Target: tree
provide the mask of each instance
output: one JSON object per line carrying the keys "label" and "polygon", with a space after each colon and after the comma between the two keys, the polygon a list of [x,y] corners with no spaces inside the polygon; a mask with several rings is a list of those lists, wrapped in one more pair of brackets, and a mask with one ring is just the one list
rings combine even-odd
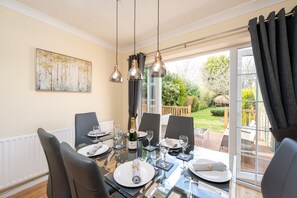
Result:
{"label": "tree", "polygon": [[226,55],[223,55],[219,56],[212,56],[208,58],[202,70],[203,74],[202,77],[205,83],[206,88],[210,91],[214,92],[216,96],[217,95],[229,95],[229,67],[229,59]]}

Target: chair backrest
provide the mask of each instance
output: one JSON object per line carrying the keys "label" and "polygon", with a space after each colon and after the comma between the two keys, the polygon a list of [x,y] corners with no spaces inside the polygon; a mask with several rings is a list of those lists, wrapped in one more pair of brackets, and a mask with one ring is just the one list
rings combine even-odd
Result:
{"label": "chair backrest", "polygon": [[152,144],[157,143],[159,143],[160,125],[160,114],[148,113],[143,113],[141,120],[140,125],[138,130],[141,131],[153,130],[154,134],[153,139],[151,141]]}
{"label": "chair backrest", "polygon": [[60,197],[71,197],[71,193],[65,168],[60,150],[60,144],[58,140],[55,136],[51,134],[46,132],[44,129],[40,128],[37,131],[37,133],[44,151],[47,161],[49,170],[49,174],[47,188],[47,195],[49,198]]}
{"label": "chair backrest", "polygon": [[262,179],[261,187],[263,198],[297,198],[297,186],[296,188],[297,180],[297,141],[287,138],[285,138],[280,145],[275,153],[275,154],[267,168]]}
{"label": "chair backrest", "polygon": [[86,137],[87,133],[93,130],[93,126],[99,125],[96,114],[95,112],[91,112],[87,113],[75,114],[75,147],[79,146],[79,145],[84,143],[88,144],[92,144],[91,140]]}
{"label": "chair backrest", "polygon": [[95,161],[82,155],[77,153],[68,143],[62,142],[61,145],[61,151],[66,169],[71,190],[72,196],[74,198],[86,198],[84,197],[92,198],[99,197],[106,198],[110,197],[108,192],[105,186],[105,182],[101,173],[98,166]]}
{"label": "chair backrest", "polygon": [[179,139],[180,134],[181,135],[185,135],[188,136],[189,141],[188,144],[193,146],[195,145],[194,132],[194,126],[193,117],[181,116],[176,116],[170,115],[166,131],[165,136],[165,137]]}

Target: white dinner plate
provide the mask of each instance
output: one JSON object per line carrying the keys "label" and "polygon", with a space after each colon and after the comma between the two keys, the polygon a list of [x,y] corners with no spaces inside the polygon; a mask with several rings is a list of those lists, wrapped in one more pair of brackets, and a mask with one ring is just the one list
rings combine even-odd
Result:
{"label": "white dinner plate", "polygon": [[[216,170],[210,171],[195,171],[193,166],[192,164],[198,159],[194,159],[190,161],[189,160],[188,166],[191,172],[192,172],[199,177],[208,181],[219,183],[226,182],[230,180],[232,176],[231,172],[228,167],[227,167],[225,171],[214,171]],[[201,163],[213,163],[214,161],[206,159],[199,159],[197,160]]]}
{"label": "white dinner plate", "polygon": [[142,186],[151,181],[155,174],[155,172],[154,167],[150,164],[146,162],[140,161],[140,172],[141,182],[137,184],[133,183],[132,180],[132,165],[133,161],[130,161],[123,164],[122,164],[116,168],[113,174],[115,181],[119,184],[126,187],[137,187]]}
{"label": "white dinner plate", "polygon": [[[97,136],[98,137],[105,136],[106,135],[110,133],[106,131],[100,131]],[[89,131],[91,132],[88,132],[87,136],[92,137],[96,137],[96,135],[93,131]]]}
{"label": "white dinner plate", "polygon": [[97,144],[91,144],[93,145],[89,145],[82,148],[78,150],[78,154],[79,153],[85,156],[90,157],[96,156],[104,153],[109,149],[109,146],[104,144],[103,143],[102,147],[97,150],[93,155],[89,155],[88,152]]}
{"label": "white dinner plate", "polygon": [[147,134],[147,133],[143,131],[137,131],[137,138],[142,138],[148,135]]}
{"label": "white dinner plate", "polygon": [[166,141],[161,141],[161,144],[164,146],[168,147],[170,149],[180,149],[181,147],[181,146],[178,139],[165,138],[167,139],[167,140],[171,142],[169,146]]}

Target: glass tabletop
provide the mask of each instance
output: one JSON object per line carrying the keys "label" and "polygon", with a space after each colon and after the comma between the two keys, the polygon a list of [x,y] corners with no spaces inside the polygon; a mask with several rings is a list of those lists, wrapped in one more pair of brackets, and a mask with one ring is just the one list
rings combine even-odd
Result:
{"label": "glass tabletop", "polygon": [[[107,183],[119,192],[125,197],[205,197],[210,198],[229,197],[229,182],[219,183],[209,182],[198,177],[190,171],[187,167],[188,162],[180,160],[176,156],[182,151],[178,150],[173,150],[168,152],[165,160],[173,164],[169,170],[164,170],[158,166],[159,161],[164,159],[163,154],[157,149],[153,151],[147,151],[142,144],[142,140],[138,140],[138,147],[136,151],[129,151],[126,147],[122,149],[113,149],[115,142],[112,135],[108,135],[101,139],[102,142],[110,147],[110,148],[107,152],[101,155],[94,157]],[[117,167],[126,162],[134,160],[134,159],[138,158],[142,161],[149,163],[155,168],[155,174],[153,179],[143,186],[137,187],[126,187],[122,186],[115,181],[113,174]],[[199,148],[191,146],[187,148],[185,153],[193,155],[193,158],[199,158],[198,152]],[[122,144],[127,145],[127,138],[123,138]],[[181,168],[185,166],[185,169]]]}

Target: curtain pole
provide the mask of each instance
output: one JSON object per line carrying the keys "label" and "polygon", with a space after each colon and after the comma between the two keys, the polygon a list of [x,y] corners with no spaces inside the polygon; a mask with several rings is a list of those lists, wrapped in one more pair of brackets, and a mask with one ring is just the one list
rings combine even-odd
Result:
{"label": "curtain pole", "polygon": [[[175,48],[181,48],[179,47],[186,48],[187,46],[188,45],[193,44],[197,42],[199,42],[216,37],[226,35],[224,34],[228,34],[239,31],[247,31],[249,27],[248,25],[244,26],[243,26],[236,28],[221,32],[210,35],[197,39],[193,40],[183,43],[171,46],[160,50],[160,52],[164,53],[164,51],[169,51],[174,49]],[[152,51],[145,54],[148,56],[154,55],[157,51]],[[290,16],[294,16],[295,14],[294,12],[293,12],[286,13],[285,17]],[[277,15],[275,18],[276,19],[278,19]],[[266,23],[269,20],[265,20]]]}

